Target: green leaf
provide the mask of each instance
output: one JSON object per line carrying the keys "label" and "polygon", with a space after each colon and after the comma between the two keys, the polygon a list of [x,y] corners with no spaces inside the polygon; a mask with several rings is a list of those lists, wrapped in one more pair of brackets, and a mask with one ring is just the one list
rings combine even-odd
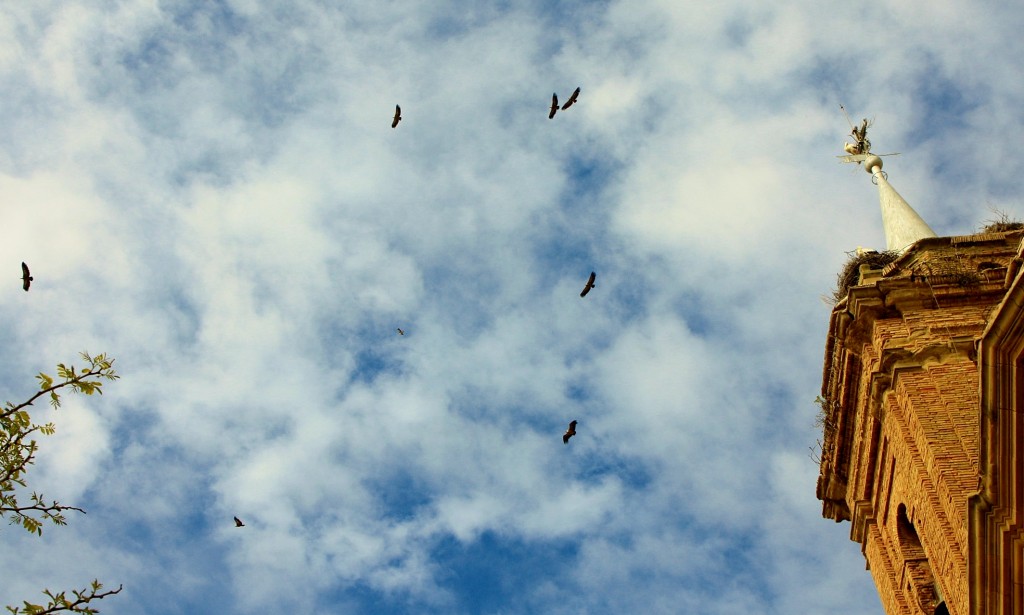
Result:
{"label": "green leaf", "polygon": [[24,529],[30,533],[35,533],[40,536],[42,533],[41,529],[42,523],[35,519],[30,517],[22,517],[22,524]]}
{"label": "green leaf", "polygon": [[40,372],[36,377],[40,380],[40,386],[41,390],[49,389],[53,384],[53,379],[48,375],[44,373]]}

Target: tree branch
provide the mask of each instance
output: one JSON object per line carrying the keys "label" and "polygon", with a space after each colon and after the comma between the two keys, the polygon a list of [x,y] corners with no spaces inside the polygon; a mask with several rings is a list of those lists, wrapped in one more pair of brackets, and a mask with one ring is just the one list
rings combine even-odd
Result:
{"label": "tree branch", "polygon": [[[115,380],[119,377],[112,367],[113,361],[104,354],[93,356],[83,352],[81,356],[87,363],[84,373],[76,373],[76,367],[58,364],[56,376],[63,381],[54,385],[54,378],[44,373],[38,373],[39,390],[26,401],[17,405],[7,402],[0,408],[0,518],[10,518],[12,524],[19,523],[27,531],[41,535],[44,522],[48,520],[57,525],[67,525],[63,512],[71,510],[85,514],[84,509],[59,504],[56,500],[45,502],[43,495],[35,492],[31,494],[32,505],[20,506],[15,488],[28,486],[23,476],[34,462],[37,449],[36,441],[27,439],[37,431],[45,435],[52,435],[54,431],[53,423],[35,424],[26,408],[45,395],[50,395],[50,405],[55,409],[60,407],[61,398],[59,390],[70,386],[72,391],[89,395],[102,392],[102,380]],[[72,591],[74,599],[68,599],[65,591],[55,594],[47,588],[43,593],[49,598],[49,603],[43,606],[25,602],[23,607],[6,606],[7,611],[16,615],[45,615],[58,612],[97,613],[97,609],[87,606],[91,602],[119,593],[123,587],[104,592],[98,580],[94,580],[89,588]]]}
{"label": "tree branch", "polygon": [[16,607],[6,606],[8,611],[16,615],[48,615],[53,613],[64,612],[86,613],[91,614],[98,613],[98,610],[84,606],[94,600],[99,600],[111,595],[118,594],[123,588],[122,584],[115,590],[101,592],[102,586],[98,581],[93,581],[91,589],[87,590],[71,590],[75,598],[73,602],[67,599],[64,592],[55,595],[48,590],[43,591],[51,601],[45,606],[34,605],[26,601],[20,610]]}
{"label": "tree branch", "polygon": [[5,410],[0,416],[7,417],[33,404],[35,400],[42,396],[53,392],[64,387],[77,384],[89,378],[102,375],[103,370],[95,370],[86,372],[64,382],[44,388],[39,391],[26,401],[16,406],[13,406]]}
{"label": "tree branch", "polygon": [[8,457],[7,452],[13,453],[9,456],[14,457],[13,452],[17,451],[25,454],[18,463],[12,463],[5,468],[3,475],[0,479],[0,491],[5,490],[5,486],[11,481],[24,485],[20,478],[21,473],[24,472],[28,465],[32,465],[35,454],[36,446],[33,440],[27,445],[22,444],[24,437],[29,434],[37,430],[41,427],[37,425],[20,433],[17,438],[12,438],[6,442],[1,450],[4,452],[4,457]]}

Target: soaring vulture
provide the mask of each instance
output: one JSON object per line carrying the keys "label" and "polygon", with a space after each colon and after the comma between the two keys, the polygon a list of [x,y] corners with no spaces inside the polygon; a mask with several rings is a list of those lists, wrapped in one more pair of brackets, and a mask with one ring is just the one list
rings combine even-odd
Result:
{"label": "soaring vulture", "polygon": [[553,119],[556,113],[559,109],[559,105],[556,93],[553,93],[551,106],[549,114],[549,119]]}
{"label": "soaring vulture", "polygon": [[590,276],[587,282],[585,287],[579,296],[585,297],[595,285],[596,274],[595,272],[591,272]]}
{"label": "soaring vulture", "polygon": [[398,334],[404,336],[405,334],[405,333],[402,328],[397,328],[397,330]]}
{"label": "soaring vulture", "polygon": [[245,524],[236,516],[234,517],[233,518],[235,523],[235,527],[244,527]]}
{"label": "soaring vulture", "polygon": [[25,262],[21,263],[22,272],[23,290],[27,292],[29,290],[31,282],[35,279],[31,275],[28,267]]}
{"label": "soaring vulture", "polygon": [[577,87],[565,104],[562,105],[561,110],[566,110],[576,102],[579,96],[581,89],[580,87]]}
{"label": "soaring vulture", "polygon": [[402,118],[401,115],[401,109],[399,105],[396,105],[395,112],[393,119],[392,128],[396,128]]}
{"label": "soaring vulture", "polygon": [[569,440],[572,436],[576,435],[576,430],[577,420],[574,420],[569,423],[568,429],[562,437],[564,444],[567,444]]}

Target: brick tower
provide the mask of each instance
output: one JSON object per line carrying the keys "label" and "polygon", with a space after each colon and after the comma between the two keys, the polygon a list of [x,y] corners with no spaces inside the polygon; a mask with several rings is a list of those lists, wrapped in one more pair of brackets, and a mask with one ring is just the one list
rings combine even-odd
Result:
{"label": "brick tower", "polygon": [[1020,452],[1024,436],[1024,230],[1001,230],[957,237],[938,237],[887,182],[880,159],[867,153],[858,157],[879,187],[888,251],[862,253],[853,261],[837,293],[826,342],[820,416],[824,430],[817,492],[825,518],[851,522],[851,540],[859,542],[887,615],[1024,615],[1024,467]]}

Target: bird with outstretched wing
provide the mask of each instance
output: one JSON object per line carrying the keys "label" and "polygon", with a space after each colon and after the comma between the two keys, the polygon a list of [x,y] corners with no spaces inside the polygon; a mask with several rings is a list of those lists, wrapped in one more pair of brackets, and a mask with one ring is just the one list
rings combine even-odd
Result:
{"label": "bird with outstretched wing", "polygon": [[590,276],[585,286],[580,295],[581,297],[585,297],[595,285],[596,274],[595,272],[591,272]]}
{"label": "bird with outstretched wing", "polygon": [[569,424],[567,431],[563,434],[562,438],[564,444],[567,444],[569,440],[572,436],[576,435],[576,426],[578,422],[577,420],[572,420]]}
{"label": "bird with outstretched wing", "polygon": [[549,113],[549,119],[553,118],[559,109],[559,105],[556,93],[553,93],[551,106]]}
{"label": "bird with outstretched wing", "polygon": [[235,525],[235,527],[243,527],[246,525],[236,516],[234,517],[233,517]]}
{"label": "bird with outstretched wing", "polygon": [[391,127],[396,128],[402,118],[401,115],[401,109],[399,105],[396,105],[393,121]]}
{"label": "bird with outstretched wing", "polygon": [[577,87],[566,102],[561,106],[561,110],[566,110],[576,102],[578,98],[581,91],[581,87]]}
{"label": "bird with outstretched wing", "polygon": [[23,290],[27,292],[29,290],[31,282],[35,279],[30,275],[30,270],[25,262],[22,262],[21,265],[22,272]]}

